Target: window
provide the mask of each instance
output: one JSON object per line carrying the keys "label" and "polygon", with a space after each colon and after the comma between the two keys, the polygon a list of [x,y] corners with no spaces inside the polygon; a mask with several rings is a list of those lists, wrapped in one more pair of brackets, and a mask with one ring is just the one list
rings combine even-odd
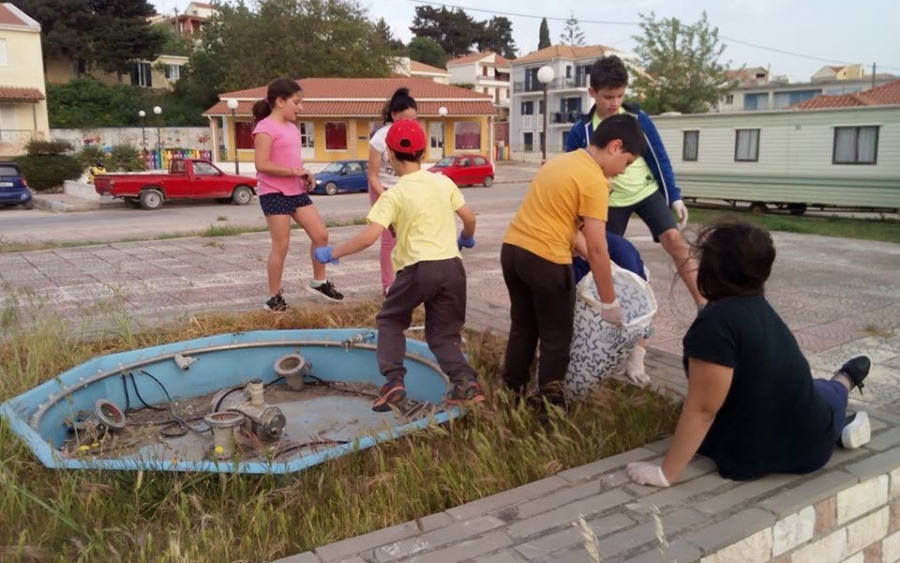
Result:
{"label": "window", "polygon": [[527,152],[533,152],[533,133],[529,132],[525,132],[523,135],[523,140],[524,150]]}
{"label": "window", "polygon": [[572,78],[572,66],[570,65],[566,65],[565,70],[565,76],[568,80],[568,78]]}
{"label": "window", "polygon": [[238,121],[235,125],[235,134],[236,140],[235,145],[237,149],[254,149],[254,144],[252,136],[252,132],[254,128],[254,123],[250,122],[242,122]]}
{"label": "window", "polygon": [[347,127],[345,122],[325,122],[325,150],[347,150]]}
{"label": "window", "polygon": [[152,72],[150,63],[146,62],[138,62],[132,67],[131,80],[131,84],[135,86],[144,87],[148,88],[152,87]]}
{"label": "window", "polygon": [[524,101],[521,105],[522,115],[534,115],[534,101]]}
{"label": "window", "polygon": [[194,162],[194,173],[197,175],[203,175],[207,176],[212,175],[218,175],[219,171],[209,163],[201,162]]}
{"label": "window", "polygon": [[734,103],[734,98],[733,94],[727,94],[726,97],[725,103],[730,105]]}
{"label": "window", "polygon": [[768,106],[768,93],[762,93],[758,94],[744,94],[744,110],[749,111],[765,110]]}
{"label": "window", "polygon": [[683,131],[683,150],[682,161],[698,161],[699,131]]}
{"label": "window", "polygon": [[543,115],[545,110],[544,109],[544,102],[543,100],[539,100],[539,106],[538,113],[539,115]]}
{"label": "window", "polygon": [[315,144],[314,135],[315,131],[313,122],[301,122],[299,126],[301,138],[301,148],[314,148]]}
{"label": "window", "polygon": [[357,174],[363,172],[363,168],[361,163],[356,162],[352,162],[347,164],[346,169],[348,174]]}
{"label": "window", "polygon": [[8,66],[7,44],[5,38],[0,38],[0,66]]}
{"label": "window", "polygon": [[735,151],[734,162],[757,162],[759,159],[759,143],[760,129],[740,129],[736,131]]}
{"label": "window", "polygon": [[480,157],[475,157],[474,160],[474,164],[477,166],[483,166],[487,164],[486,160],[484,158]]}
{"label": "window", "polygon": [[876,164],[879,133],[879,126],[862,126],[858,127],[834,127],[833,164]]}
{"label": "window", "polygon": [[456,150],[481,150],[481,127],[479,122],[467,121],[455,123],[455,128],[454,141]]}
{"label": "window", "polygon": [[5,130],[13,130],[17,129],[16,110],[14,104],[0,104],[0,131]]}
{"label": "window", "polygon": [[165,66],[165,78],[173,82],[179,80],[180,78],[181,65],[167,64]]}

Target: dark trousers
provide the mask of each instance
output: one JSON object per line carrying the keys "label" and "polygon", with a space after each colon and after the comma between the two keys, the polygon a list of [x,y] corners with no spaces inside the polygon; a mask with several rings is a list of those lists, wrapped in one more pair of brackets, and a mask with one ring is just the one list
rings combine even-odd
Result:
{"label": "dark trousers", "polygon": [[425,335],[427,343],[442,370],[454,383],[476,375],[461,350],[461,331],[465,322],[466,306],[466,274],[461,258],[419,262],[403,269],[398,273],[376,318],[376,326],[378,330],[377,357],[380,373],[386,377],[405,376],[404,360],[406,351],[406,338],[403,331],[410,327],[413,310],[424,302],[425,308]]}
{"label": "dark trousers", "polygon": [[575,286],[572,265],[552,263],[518,246],[503,244],[501,250],[501,267],[510,298],[510,313],[511,321],[503,377],[506,384],[514,390],[523,391],[529,383],[530,368],[534,360],[536,348],[540,344],[540,360],[538,370],[538,383],[540,391],[559,392],[570,360],[570,349],[573,333],[575,293]]}

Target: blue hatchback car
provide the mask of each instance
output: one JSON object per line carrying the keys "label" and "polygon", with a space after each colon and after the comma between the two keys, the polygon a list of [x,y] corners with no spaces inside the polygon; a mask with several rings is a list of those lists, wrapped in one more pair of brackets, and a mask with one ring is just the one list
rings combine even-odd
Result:
{"label": "blue hatchback car", "polygon": [[32,193],[28,187],[27,182],[18,165],[14,163],[4,162],[0,162],[0,205],[7,206],[16,206],[20,205],[26,209],[32,209],[34,204]]}
{"label": "blue hatchback car", "polygon": [[344,160],[331,163],[315,175],[315,186],[311,193],[318,194],[334,195],[340,192],[368,192],[367,170],[368,162],[364,160]]}

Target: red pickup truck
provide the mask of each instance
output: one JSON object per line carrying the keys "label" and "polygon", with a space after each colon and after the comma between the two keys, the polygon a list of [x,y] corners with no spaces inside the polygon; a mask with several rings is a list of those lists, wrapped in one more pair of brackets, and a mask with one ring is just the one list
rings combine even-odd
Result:
{"label": "red pickup truck", "polygon": [[120,198],[138,207],[149,210],[160,208],[166,200],[187,199],[214,198],[221,203],[249,204],[255,194],[257,180],[251,177],[225,174],[209,161],[198,159],[172,159],[168,173],[99,174],[94,178],[95,189],[98,194]]}

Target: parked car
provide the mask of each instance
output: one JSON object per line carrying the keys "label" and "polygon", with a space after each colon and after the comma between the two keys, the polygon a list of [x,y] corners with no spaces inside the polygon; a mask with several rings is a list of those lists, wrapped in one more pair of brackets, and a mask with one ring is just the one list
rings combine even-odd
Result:
{"label": "parked car", "polygon": [[315,174],[315,186],[311,193],[318,194],[334,195],[340,192],[365,192],[369,189],[366,175],[368,162],[364,160],[344,160],[330,163],[319,172]]}
{"label": "parked car", "polygon": [[34,205],[32,192],[27,185],[27,181],[21,170],[17,164],[3,161],[0,165],[0,205],[9,206],[16,206],[20,205],[25,209],[32,209]]}
{"label": "parked car", "polygon": [[95,176],[95,189],[98,194],[120,198],[138,207],[149,210],[159,209],[166,200],[213,198],[222,203],[248,204],[254,196],[257,183],[257,178],[226,174],[210,162],[202,159],[187,159],[177,158],[172,160],[168,173],[152,173],[106,174]]}
{"label": "parked car", "polygon": [[442,174],[450,178],[459,186],[464,186],[481,184],[488,188],[492,185],[494,177],[494,169],[489,159],[481,155],[472,155],[463,154],[443,158],[439,162],[429,169],[432,172]]}

